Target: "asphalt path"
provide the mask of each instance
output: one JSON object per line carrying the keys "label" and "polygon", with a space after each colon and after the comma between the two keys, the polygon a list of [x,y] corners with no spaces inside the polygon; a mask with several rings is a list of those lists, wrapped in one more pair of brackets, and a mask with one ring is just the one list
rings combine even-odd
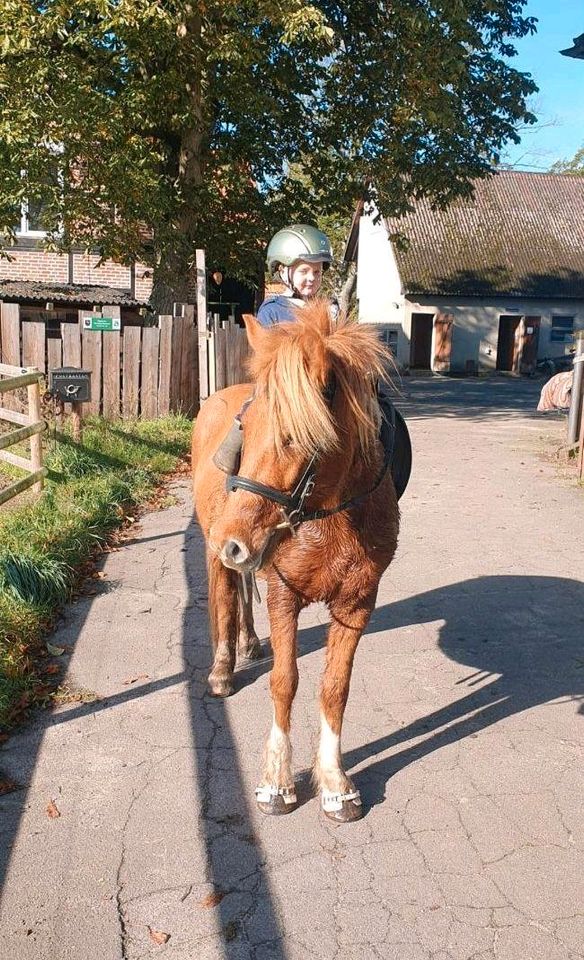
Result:
{"label": "asphalt path", "polygon": [[[569,960],[584,957],[584,550],[584,491],[543,452],[558,447],[566,427],[563,416],[535,414],[540,383],[513,379],[469,380],[431,378],[404,381],[401,402],[414,444],[414,473],[402,503],[402,531],[397,556],[382,581],[377,607],[358,649],[343,737],[345,761],[363,795],[365,817],[358,823],[337,827],[323,818],[309,780],[318,731],[318,695],[327,612],[317,605],[302,614],[299,633],[300,681],[293,717],[294,758],[300,806],[287,818],[263,818],[253,805],[264,739],[270,724],[269,657],[236,675],[236,694],[227,701],[212,700],[204,691],[209,660],[203,545],[192,515],[188,484],[174,484],[175,504],[145,516],[124,547],[103,557],[101,576],[67,612],[51,643],[67,647],[69,685],[76,699],[36,718],[2,746],[0,765],[21,787],[0,799],[1,953],[12,960],[132,960],[148,957],[187,960]],[[264,604],[256,611],[259,634],[268,637]]]}

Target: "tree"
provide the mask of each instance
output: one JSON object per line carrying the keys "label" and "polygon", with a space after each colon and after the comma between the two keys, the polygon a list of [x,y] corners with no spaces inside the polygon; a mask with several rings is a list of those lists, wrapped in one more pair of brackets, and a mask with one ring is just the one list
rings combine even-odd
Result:
{"label": "tree", "polygon": [[[369,0],[290,0],[286,4],[253,0],[0,0],[0,103],[0,231],[11,241],[17,206],[25,200],[40,206],[51,244],[63,248],[82,243],[123,261],[140,258],[154,265],[156,306],[185,297],[186,274],[197,246],[205,246],[209,259],[240,275],[253,274],[261,264],[261,251],[270,232],[288,221],[347,217],[357,197],[375,190],[380,209],[389,214],[404,212],[415,197],[427,196],[440,205],[472,190],[472,180],[487,175],[506,141],[517,140],[516,124],[534,122],[525,101],[536,85],[507,64],[514,51],[510,41],[534,30],[534,19],[521,16],[522,0],[403,0],[388,4]],[[300,161],[310,173],[307,181],[289,174]]]}
{"label": "tree", "polygon": [[551,172],[577,176],[584,176],[584,147],[581,147],[576,153],[572,159],[568,160],[560,160],[555,162],[551,168]]}

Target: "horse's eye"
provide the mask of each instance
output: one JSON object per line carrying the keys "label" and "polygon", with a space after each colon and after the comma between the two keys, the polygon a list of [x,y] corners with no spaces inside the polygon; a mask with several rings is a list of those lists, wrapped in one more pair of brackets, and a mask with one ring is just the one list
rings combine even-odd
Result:
{"label": "horse's eye", "polygon": [[282,444],[284,448],[289,448],[294,446],[293,441],[291,437],[286,437],[283,442],[283,444]]}

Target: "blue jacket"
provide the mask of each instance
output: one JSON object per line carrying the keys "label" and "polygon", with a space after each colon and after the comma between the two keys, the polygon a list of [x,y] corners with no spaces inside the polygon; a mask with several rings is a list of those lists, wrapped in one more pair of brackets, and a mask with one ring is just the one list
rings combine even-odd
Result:
{"label": "blue jacket", "polygon": [[[259,308],[257,315],[258,322],[263,326],[269,326],[280,323],[289,322],[294,322],[298,319],[294,308],[302,308],[304,304],[301,300],[285,295],[280,294],[267,296]],[[337,318],[339,311],[338,303],[333,299],[330,304],[330,309],[333,319]]]}
{"label": "blue jacket", "polygon": [[287,322],[295,322],[297,317],[294,311],[294,307],[302,307],[302,301],[296,299],[285,295],[280,294],[267,296],[259,308],[257,315],[258,322],[263,326],[269,326],[280,323]]}

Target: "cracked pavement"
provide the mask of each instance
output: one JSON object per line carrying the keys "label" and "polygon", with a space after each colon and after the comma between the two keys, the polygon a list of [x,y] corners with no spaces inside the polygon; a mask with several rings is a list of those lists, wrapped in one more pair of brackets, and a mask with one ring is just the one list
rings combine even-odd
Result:
{"label": "cracked pavement", "polygon": [[[124,547],[103,557],[104,578],[67,610],[52,643],[73,645],[68,671],[70,683],[99,697],[93,702],[64,704],[13,735],[0,751],[0,765],[22,788],[0,799],[2,902],[0,941],[11,960],[131,960],[157,956],[175,960],[570,960],[584,957],[584,769],[583,765],[584,625],[584,493],[537,452],[563,437],[564,419],[535,415],[538,382],[428,379],[405,381],[402,406],[411,428],[415,460],[413,478],[402,502],[402,530],[397,557],[382,580],[377,607],[357,654],[343,737],[344,759],[363,795],[365,818],[339,828],[323,818],[310,786],[310,768],[318,733],[318,692],[326,611],[318,605],[301,614],[299,638],[300,683],[293,716],[294,759],[300,807],[286,818],[264,818],[254,809],[254,792],[271,715],[268,687],[270,657],[237,673],[235,695],[225,702],[206,697],[205,681],[209,660],[203,551],[186,483],[175,483],[176,504],[144,517]],[[265,643],[268,631],[264,604],[257,612],[258,633]],[[61,815],[50,819],[45,811],[52,799]],[[156,931],[171,937],[157,944]]]}

